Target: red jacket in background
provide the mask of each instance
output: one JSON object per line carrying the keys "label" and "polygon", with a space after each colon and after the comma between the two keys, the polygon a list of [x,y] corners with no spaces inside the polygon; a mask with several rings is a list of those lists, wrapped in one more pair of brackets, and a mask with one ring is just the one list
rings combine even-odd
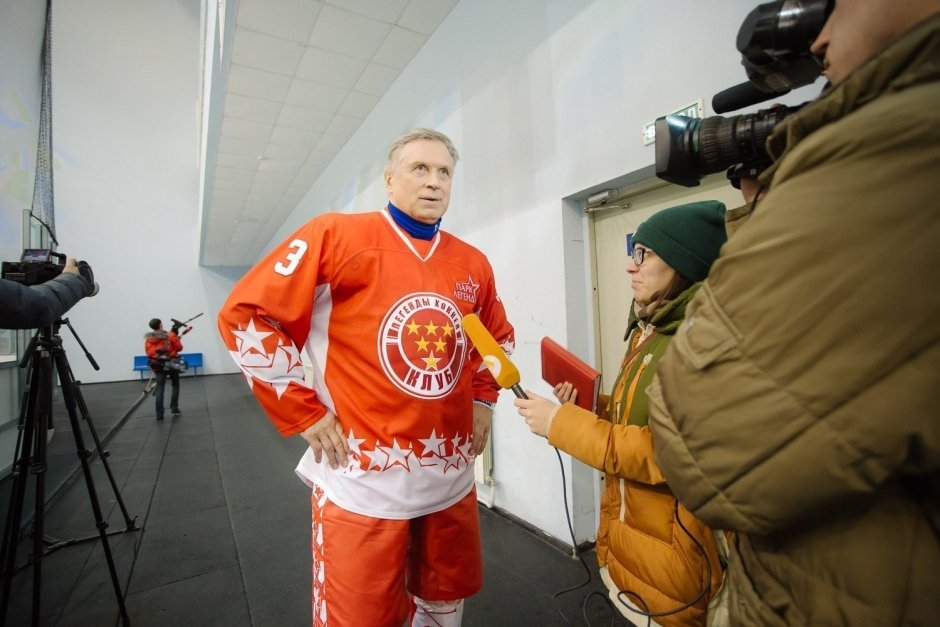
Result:
{"label": "red jacket in background", "polygon": [[145,334],[145,350],[149,359],[157,359],[161,357],[166,357],[171,359],[177,357],[182,350],[183,346],[177,334],[171,331],[169,333],[163,330],[159,330],[149,332]]}

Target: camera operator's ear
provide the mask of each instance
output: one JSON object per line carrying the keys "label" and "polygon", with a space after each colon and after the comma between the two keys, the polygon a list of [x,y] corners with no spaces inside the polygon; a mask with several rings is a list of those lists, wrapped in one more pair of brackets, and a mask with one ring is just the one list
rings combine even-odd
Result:
{"label": "camera operator's ear", "polygon": [[81,276],[86,279],[89,287],[88,292],[88,296],[93,296],[97,294],[99,290],[99,286],[94,279],[94,274],[89,264],[85,260],[80,260],[77,264]]}

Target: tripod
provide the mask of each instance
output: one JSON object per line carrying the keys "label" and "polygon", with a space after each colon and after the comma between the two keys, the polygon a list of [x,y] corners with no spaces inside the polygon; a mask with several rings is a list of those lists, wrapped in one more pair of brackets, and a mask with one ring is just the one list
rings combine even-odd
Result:
{"label": "tripod", "polygon": [[[16,569],[16,554],[21,532],[24,500],[29,470],[35,475],[35,498],[33,528],[33,550],[29,560],[33,567],[31,626],[39,625],[43,557],[54,550],[76,543],[100,538],[123,624],[130,624],[107,536],[139,529],[129,516],[107,461],[108,453],[103,450],[79,388],[80,382],[75,381],[58,333],[61,323],[67,325],[94,367],[98,367],[66,318],[39,330],[32,340],[19,366],[29,367],[18,427],[19,433],[13,470],[14,480],[0,555],[3,583],[0,605],[0,626],[5,625],[9,604],[12,579]],[[98,532],[97,536],[54,543],[48,550],[44,546],[45,473],[47,466],[46,430],[52,420],[52,397],[56,372],[58,376]],[[86,449],[78,419],[79,411],[86,423],[125,519],[126,529],[106,533],[108,524],[103,518],[89,463],[93,453]]]}

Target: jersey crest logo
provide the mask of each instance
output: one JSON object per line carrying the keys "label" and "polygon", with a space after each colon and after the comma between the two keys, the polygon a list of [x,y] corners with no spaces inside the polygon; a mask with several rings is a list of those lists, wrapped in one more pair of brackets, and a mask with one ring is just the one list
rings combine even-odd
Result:
{"label": "jersey crest logo", "polygon": [[381,364],[386,375],[398,388],[415,397],[426,399],[440,398],[449,394],[458,381],[466,355],[467,343],[460,321],[463,314],[453,301],[434,293],[414,293],[403,298],[393,305],[383,320],[380,330],[378,351]]}

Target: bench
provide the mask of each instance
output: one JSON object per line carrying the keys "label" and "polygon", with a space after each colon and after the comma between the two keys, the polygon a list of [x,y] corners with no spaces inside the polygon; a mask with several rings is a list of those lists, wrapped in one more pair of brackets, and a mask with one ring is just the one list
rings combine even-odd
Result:
{"label": "bench", "polygon": [[[193,371],[194,376],[198,375],[198,369],[203,366],[203,353],[180,353],[179,356],[186,361],[188,366],[187,370]],[[144,373],[151,371],[148,362],[148,357],[145,355],[134,355],[133,371],[139,371],[141,380],[144,380]]]}

